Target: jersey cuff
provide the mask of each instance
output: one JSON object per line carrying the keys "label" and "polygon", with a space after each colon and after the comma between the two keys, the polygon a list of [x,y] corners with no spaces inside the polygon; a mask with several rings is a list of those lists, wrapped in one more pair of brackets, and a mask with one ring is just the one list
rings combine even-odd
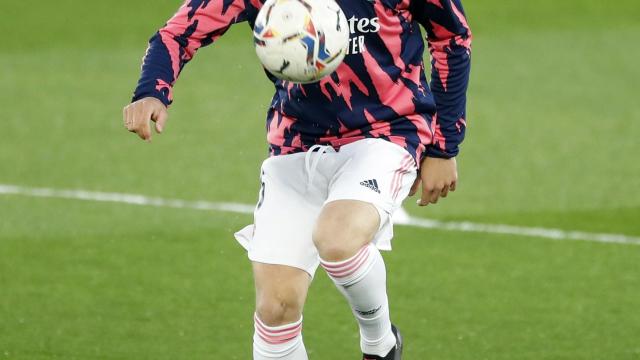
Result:
{"label": "jersey cuff", "polygon": [[444,151],[436,146],[432,145],[431,145],[426,148],[425,155],[427,157],[432,157],[446,159],[452,158],[457,156],[459,152],[459,148],[457,146],[453,149],[451,149],[448,151]]}
{"label": "jersey cuff", "polygon": [[144,92],[136,94],[133,96],[131,101],[132,103],[139,100],[144,98],[151,97],[155,98],[161,101],[164,105],[168,107],[172,103],[162,92],[158,91],[154,91],[150,92]]}

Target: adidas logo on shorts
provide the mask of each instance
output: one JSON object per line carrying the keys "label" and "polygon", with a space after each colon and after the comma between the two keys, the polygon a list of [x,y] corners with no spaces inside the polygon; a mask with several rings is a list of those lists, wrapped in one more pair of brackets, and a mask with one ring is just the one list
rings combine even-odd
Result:
{"label": "adidas logo on shorts", "polygon": [[371,179],[373,180],[366,180],[361,182],[360,185],[362,185],[380,194],[381,193],[378,187],[378,184],[376,179]]}

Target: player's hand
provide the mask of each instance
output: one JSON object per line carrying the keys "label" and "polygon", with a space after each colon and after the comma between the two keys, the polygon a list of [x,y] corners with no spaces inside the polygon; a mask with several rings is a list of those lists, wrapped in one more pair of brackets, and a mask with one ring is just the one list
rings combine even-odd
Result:
{"label": "player's hand", "polygon": [[168,114],[167,107],[158,99],[151,97],[147,97],[130,104],[123,109],[124,124],[127,130],[135,133],[142,139],[146,141],[151,141],[152,134],[151,130],[150,121],[155,121],[155,128],[157,133],[162,133],[168,118]]}
{"label": "player's hand", "polygon": [[421,198],[417,200],[417,204],[421,206],[426,206],[430,203],[434,204],[438,202],[439,198],[443,198],[447,196],[450,191],[455,191],[458,178],[457,175],[457,166],[455,158],[445,159],[429,157],[425,157],[420,168],[419,173],[410,191],[409,196],[413,196],[422,184],[422,191]]}

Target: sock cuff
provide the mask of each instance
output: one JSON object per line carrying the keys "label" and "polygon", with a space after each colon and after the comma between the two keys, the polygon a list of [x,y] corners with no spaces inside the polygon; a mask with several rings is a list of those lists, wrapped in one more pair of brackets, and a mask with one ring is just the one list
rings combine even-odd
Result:
{"label": "sock cuff", "polygon": [[297,321],[293,323],[273,327],[265,324],[260,320],[257,314],[254,314],[254,322],[255,334],[263,341],[271,345],[277,345],[286,343],[300,336],[302,329],[303,316]]}
{"label": "sock cuff", "polygon": [[345,260],[337,262],[330,262],[320,259],[320,263],[330,277],[336,281],[343,282],[350,282],[365,275],[374,263],[379,252],[377,248],[372,244],[368,244],[363,247],[353,256]]}

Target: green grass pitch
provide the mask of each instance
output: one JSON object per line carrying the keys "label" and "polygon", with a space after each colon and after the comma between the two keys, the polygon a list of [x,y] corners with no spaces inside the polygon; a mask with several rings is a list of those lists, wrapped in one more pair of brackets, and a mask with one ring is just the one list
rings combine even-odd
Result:
{"label": "green grass pitch", "polygon": [[[238,25],[217,43],[201,51],[179,80],[167,130],[147,145],[122,129],[121,112],[135,84],[147,38],[178,8],[177,0],[84,2],[61,0],[40,3],[17,1],[3,3],[0,48],[0,184],[131,193],[182,199],[255,203],[259,165],[266,155],[263,118],[272,91],[254,55],[247,25]],[[465,5],[475,36],[471,87],[469,93],[469,131],[459,159],[461,180],[459,191],[441,203],[421,210],[407,201],[410,214],[434,219],[533,226],[640,236],[640,106],[638,101],[640,9],[636,0],[609,2],[593,0],[466,0]],[[250,359],[253,295],[249,261],[231,234],[252,220],[248,215],[55,199],[0,195],[0,359]],[[387,254],[392,315],[405,334],[407,360],[552,359],[640,359],[640,246],[398,227],[393,252]],[[358,359],[357,328],[344,301],[319,270],[305,310],[305,339],[311,359]]]}

